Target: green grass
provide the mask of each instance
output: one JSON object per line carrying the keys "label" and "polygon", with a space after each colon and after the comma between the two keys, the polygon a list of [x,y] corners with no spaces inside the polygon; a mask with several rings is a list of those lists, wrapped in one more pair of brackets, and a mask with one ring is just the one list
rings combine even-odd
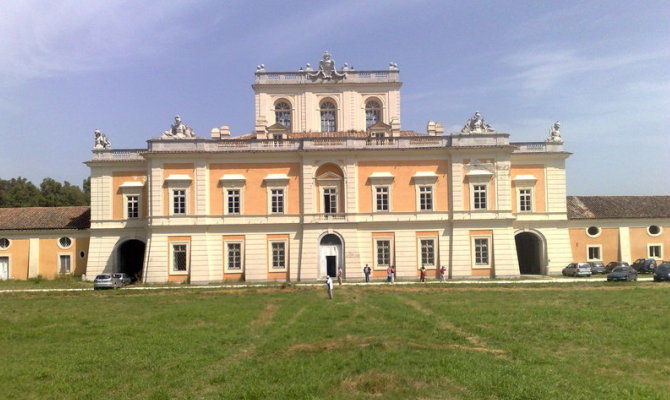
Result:
{"label": "green grass", "polygon": [[221,290],[109,291],[97,292],[1,294],[0,314],[0,398],[23,399],[550,399],[670,399],[670,285],[647,283],[613,285],[582,283],[532,287],[470,287],[416,286],[336,287],[335,299],[329,302],[321,288]]}
{"label": "green grass", "polygon": [[45,279],[40,276],[24,280],[6,280],[0,281],[0,290],[27,289],[51,289],[74,288],[92,288],[92,283],[84,281],[82,281],[80,277],[75,277],[67,275],[65,276],[60,276],[53,279]]}

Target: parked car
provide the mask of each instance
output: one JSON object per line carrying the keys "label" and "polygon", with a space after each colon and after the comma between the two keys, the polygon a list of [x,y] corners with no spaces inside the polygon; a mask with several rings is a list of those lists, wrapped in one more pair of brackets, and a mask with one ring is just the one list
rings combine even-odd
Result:
{"label": "parked car", "polygon": [[589,262],[591,269],[591,273],[594,274],[606,274],[607,272],[606,268],[602,262]]}
{"label": "parked car", "polygon": [[122,286],[130,285],[133,281],[133,280],[128,274],[124,273],[115,273],[114,272],[113,277],[118,279],[121,280],[122,284]]}
{"label": "parked car", "polygon": [[119,288],[123,286],[123,282],[119,278],[114,276],[116,274],[101,274],[96,276],[94,280],[94,290],[103,289],[108,289]]}
{"label": "parked car", "polygon": [[635,269],[629,266],[616,266],[612,271],[612,272],[607,275],[607,281],[637,281],[637,277],[638,273]]}
{"label": "parked car", "polygon": [[619,266],[628,266],[630,265],[626,262],[620,261],[612,261],[605,266],[607,273],[612,272],[613,269]]}
{"label": "parked car", "polygon": [[644,259],[638,259],[632,264],[632,268],[633,268],[639,273],[653,273],[656,268],[656,260],[651,258]]}
{"label": "parked car", "polygon": [[585,262],[581,262],[579,263],[571,263],[562,270],[562,274],[565,276],[591,276],[592,273],[590,264]]}
{"label": "parked car", "polygon": [[659,265],[656,269],[654,273],[653,279],[657,282],[664,281],[670,281],[670,262],[663,262],[663,263]]}

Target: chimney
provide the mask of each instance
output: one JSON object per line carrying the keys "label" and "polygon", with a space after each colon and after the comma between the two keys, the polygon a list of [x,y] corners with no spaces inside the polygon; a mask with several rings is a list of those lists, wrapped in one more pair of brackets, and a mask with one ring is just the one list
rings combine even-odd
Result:
{"label": "chimney", "polygon": [[427,134],[431,136],[435,136],[436,134],[436,123],[433,121],[429,121],[427,124],[427,129],[426,127],[427,133]]}
{"label": "chimney", "polygon": [[256,139],[267,139],[267,133],[266,129],[267,125],[267,121],[265,117],[264,116],[260,116],[256,121],[254,133],[256,134]]}
{"label": "chimney", "polygon": [[230,129],[229,126],[225,125],[223,125],[219,128],[221,140],[222,139],[229,139],[231,135]]}
{"label": "chimney", "polygon": [[435,124],[435,134],[438,136],[440,136],[444,134],[444,129],[442,123],[439,123],[439,122]]}
{"label": "chimney", "polygon": [[217,128],[212,128],[211,131],[211,139],[214,140],[219,140],[221,137],[220,130]]}
{"label": "chimney", "polygon": [[390,122],[391,124],[391,136],[394,137],[398,137],[400,136],[400,132],[401,126],[400,121],[397,117],[393,117]]}

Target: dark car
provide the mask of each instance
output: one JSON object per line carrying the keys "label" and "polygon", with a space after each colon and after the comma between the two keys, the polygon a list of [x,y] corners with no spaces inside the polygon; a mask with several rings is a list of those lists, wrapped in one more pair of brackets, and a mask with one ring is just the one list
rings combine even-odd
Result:
{"label": "dark car", "polygon": [[607,281],[637,281],[637,271],[629,266],[616,266],[612,271],[612,272],[607,275]]}
{"label": "dark car", "polygon": [[591,273],[594,274],[606,274],[607,272],[605,265],[601,262],[589,262],[589,264],[591,268]]}
{"label": "dark car", "polygon": [[644,259],[638,259],[632,264],[632,268],[636,270],[639,273],[653,273],[656,268],[656,260],[651,258]]}
{"label": "dark car", "polygon": [[664,262],[657,267],[654,273],[653,279],[657,282],[664,281],[670,281],[670,262]]}
{"label": "dark car", "polygon": [[591,276],[591,267],[589,263],[583,262],[577,263],[571,263],[562,270],[562,274],[565,276],[570,276],[574,277],[579,276]]}
{"label": "dark car", "polygon": [[630,265],[626,262],[620,261],[612,261],[605,266],[607,273],[612,272],[613,269],[619,266],[628,266]]}

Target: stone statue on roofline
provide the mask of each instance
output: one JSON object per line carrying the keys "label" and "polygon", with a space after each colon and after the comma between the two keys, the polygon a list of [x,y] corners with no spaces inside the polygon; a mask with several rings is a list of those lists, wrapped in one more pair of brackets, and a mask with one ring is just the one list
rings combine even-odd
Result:
{"label": "stone statue on roofline", "polygon": [[[335,61],[331,57],[330,53],[327,51],[324,52],[322,60],[319,63],[319,70],[315,72],[307,72],[307,77],[312,80],[322,79],[323,80],[337,80],[341,79],[346,78],[346,72],[339,72],[336,70]],[[307,71],[311,70],[308,65]]]}
{"label": "stone statue on roofline", "polygon": [[167,139],[188,139],[195,138],[195,133],[192,128],[183,123],[179,115],[174,118],[175,122],[171,126],[170,130],[166,130],[160,138]]}
{"label": "stone statue on roofline", "polygon": [[98,150],[101,149],[109,149],[111,146],[111,141],[103,134],[98,130],[96,129],[94,132],[94,138],[95,142],[94,145],[94,149]]}
{"label": "stone statue on roofline", "polygon": [[563,143],[563,140],[560,134],[560,122],[556,121],[553,125],[551,129],[550,128],[549,136],[546,140],[546,142],[551,143]]}
{"label": "stone statue on roofline", "polygon": [[463,128],[462,127],[461,133],[487,133],[495,131],[489,124],[485,122],[481,115],[480,111],[476,111],[473,117],[468,120]]}

